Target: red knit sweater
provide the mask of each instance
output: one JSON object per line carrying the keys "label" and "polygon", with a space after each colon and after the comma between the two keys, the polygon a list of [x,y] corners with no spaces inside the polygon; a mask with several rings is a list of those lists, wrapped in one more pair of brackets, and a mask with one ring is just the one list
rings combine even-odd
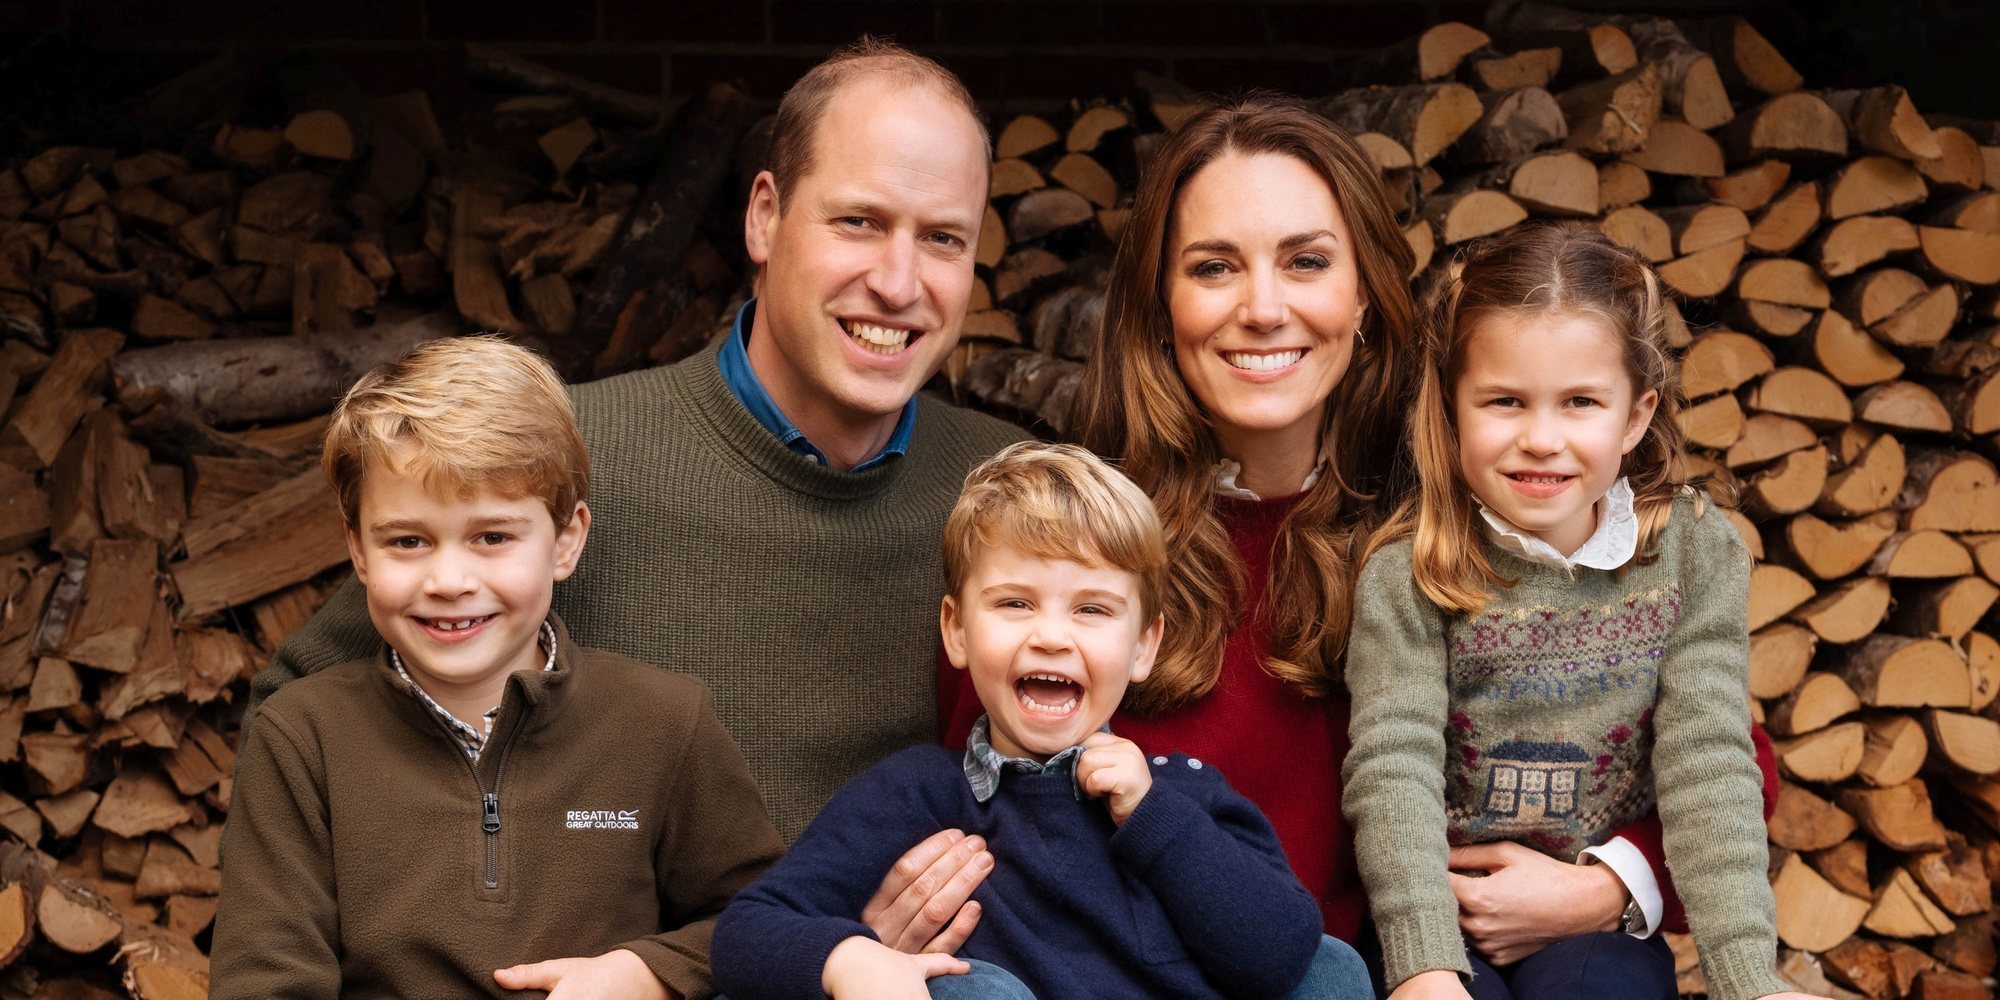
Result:
{"label": "red knit sweater", "polygon": [[[1179,751],[1218,767],[1234,788],[1260,808],[1270,820],[1299,879],[1320,903],[1327,934],[1355,943],[1368,911],[1353,856],[1352,834],[1340,809],[1341,764],[1348,749],[1349,699],[1345,693],[1322,699],[1306,699],[1261,668],[1270,637],[1259,625],[1273,543],[1281,523],[1303,494],[1274,500],[1252,501],[1217,497],[1217,510],[1247,571],[1243,610],[1226,644],[1220,678],[1212,692],[1198,702],[1158,718],[1140,718],[1119,712],[1111,729],[1153,755]],[[940,725],[946,746],[961,750],[971,726],[983,710],[965,675],[940,657],[938,690]],[[1666,868],[1658,818],[1651,815],[1619,831],[1651,861],[1664,898],[1666,930],[1686,931],[1685,917]],[[1765,817],[1775,806],[1778,780],[1768,737],[1753,724],[1753,737],[1765,781]]]}

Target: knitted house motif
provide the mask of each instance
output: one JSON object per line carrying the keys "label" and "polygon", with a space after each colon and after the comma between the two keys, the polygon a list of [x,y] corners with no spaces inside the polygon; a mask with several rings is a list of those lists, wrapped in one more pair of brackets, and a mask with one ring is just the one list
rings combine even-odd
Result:
{"label": "knitted house motif", "polygon": [[1578,807],[1578,792],[1585,769],[1591,764],[1591,757],[1582,748],[1570,743],[1511,740],[1494,747],[1487,753],[1488,783],[1482,809],[1487,820],[1531,825],[1543,820],[1574,818]]}

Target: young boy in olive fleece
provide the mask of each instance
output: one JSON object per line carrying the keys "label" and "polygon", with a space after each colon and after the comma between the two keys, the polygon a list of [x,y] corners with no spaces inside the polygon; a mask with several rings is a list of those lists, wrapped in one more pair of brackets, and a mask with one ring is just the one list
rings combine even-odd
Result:
{"label": "young boy in olive fleece", "polygon": [[307,676],[271,696],[242,740],[228,830],[212,961],[213,998],[518,996],[521,991],[691,1000],[712,995],[707,953],[715,917],[782,852],[741,754],[719,725],[701,682],[572,642],[549,608],[552,584],[573,574],[589,528],[589,459],[559,379],[532,353],[487,337],[430,342],[362,379],[333,413],[322,457],[342,510],[350,554],[383,646],[376,655]]}

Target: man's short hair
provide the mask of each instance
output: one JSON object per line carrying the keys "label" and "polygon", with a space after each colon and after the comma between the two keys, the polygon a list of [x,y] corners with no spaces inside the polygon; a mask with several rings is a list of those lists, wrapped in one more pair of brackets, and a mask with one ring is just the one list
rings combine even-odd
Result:
{"label": "man's short hair", "polygon": [[844,86],[864,76],[874,76],[908,87],[926,87],[964,108],[980,130],[987,162],[992,158],[992,143],[973,97],[956,75],[940,64],[891,41],[864,35],[854,43],[841,47],[799,79],[783,96],[776,115],[768,161],[779,198],[780,213],[788,210],[788,197],[796,181],[812,169],[816,133],[836,93]]}
{"label": "man's short hair", "polygon": [[1007,447],[970,472],[944,529],[944,561],[949,593],[958,595],[981,548],[1008,546],[1036,556],[1110,566],[1137,574],[1143,614],[1148,621],[1159,612],[1167,565],[1165,535],[1153,503],[1135,483],[1088,450],[1075,445],[1024,440]]}
{"label": "man's short hair", "polygon": [[485,488],[510,497],[534,497],[545,502],[558,529],[564,527],[589,490],[589,456],[560,376],[537,354],[492,335],[427,341],[368,373],[347,392],[330,417],[321,460],[347,526],[357,528],[363,477],[372,464],[415,475],[434,494],[468,496]]}

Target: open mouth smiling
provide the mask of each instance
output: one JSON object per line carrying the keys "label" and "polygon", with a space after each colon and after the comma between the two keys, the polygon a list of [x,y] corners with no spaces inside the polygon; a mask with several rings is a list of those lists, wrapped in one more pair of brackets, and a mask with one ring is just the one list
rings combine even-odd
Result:
{"label": "open mouth smiling", "polygon": [[1022,677],[1014,685],[1017,702],[1026,710],[1032,713],[1049,716],[1065,716],[1077,707],[1082,691],[1082,687],[1073,681],[1052,674],[1038,673]]}
{"label": "open mouth smiling", "polygon": [[892,356],[902,352],[924,335],[924,331],[855,320],[841,319],[839,323],[852,342],[863,349],[879,355]]}
{"label": "open mouth smiling", "polygon": [[1305,349],[1292,349],[1281,351],[1262,353],[1235,351],[1219,352],[1225,363],[1236,369],[1254,372],[1269,372],[1289,367],[1299,362],[1307,353]]}

